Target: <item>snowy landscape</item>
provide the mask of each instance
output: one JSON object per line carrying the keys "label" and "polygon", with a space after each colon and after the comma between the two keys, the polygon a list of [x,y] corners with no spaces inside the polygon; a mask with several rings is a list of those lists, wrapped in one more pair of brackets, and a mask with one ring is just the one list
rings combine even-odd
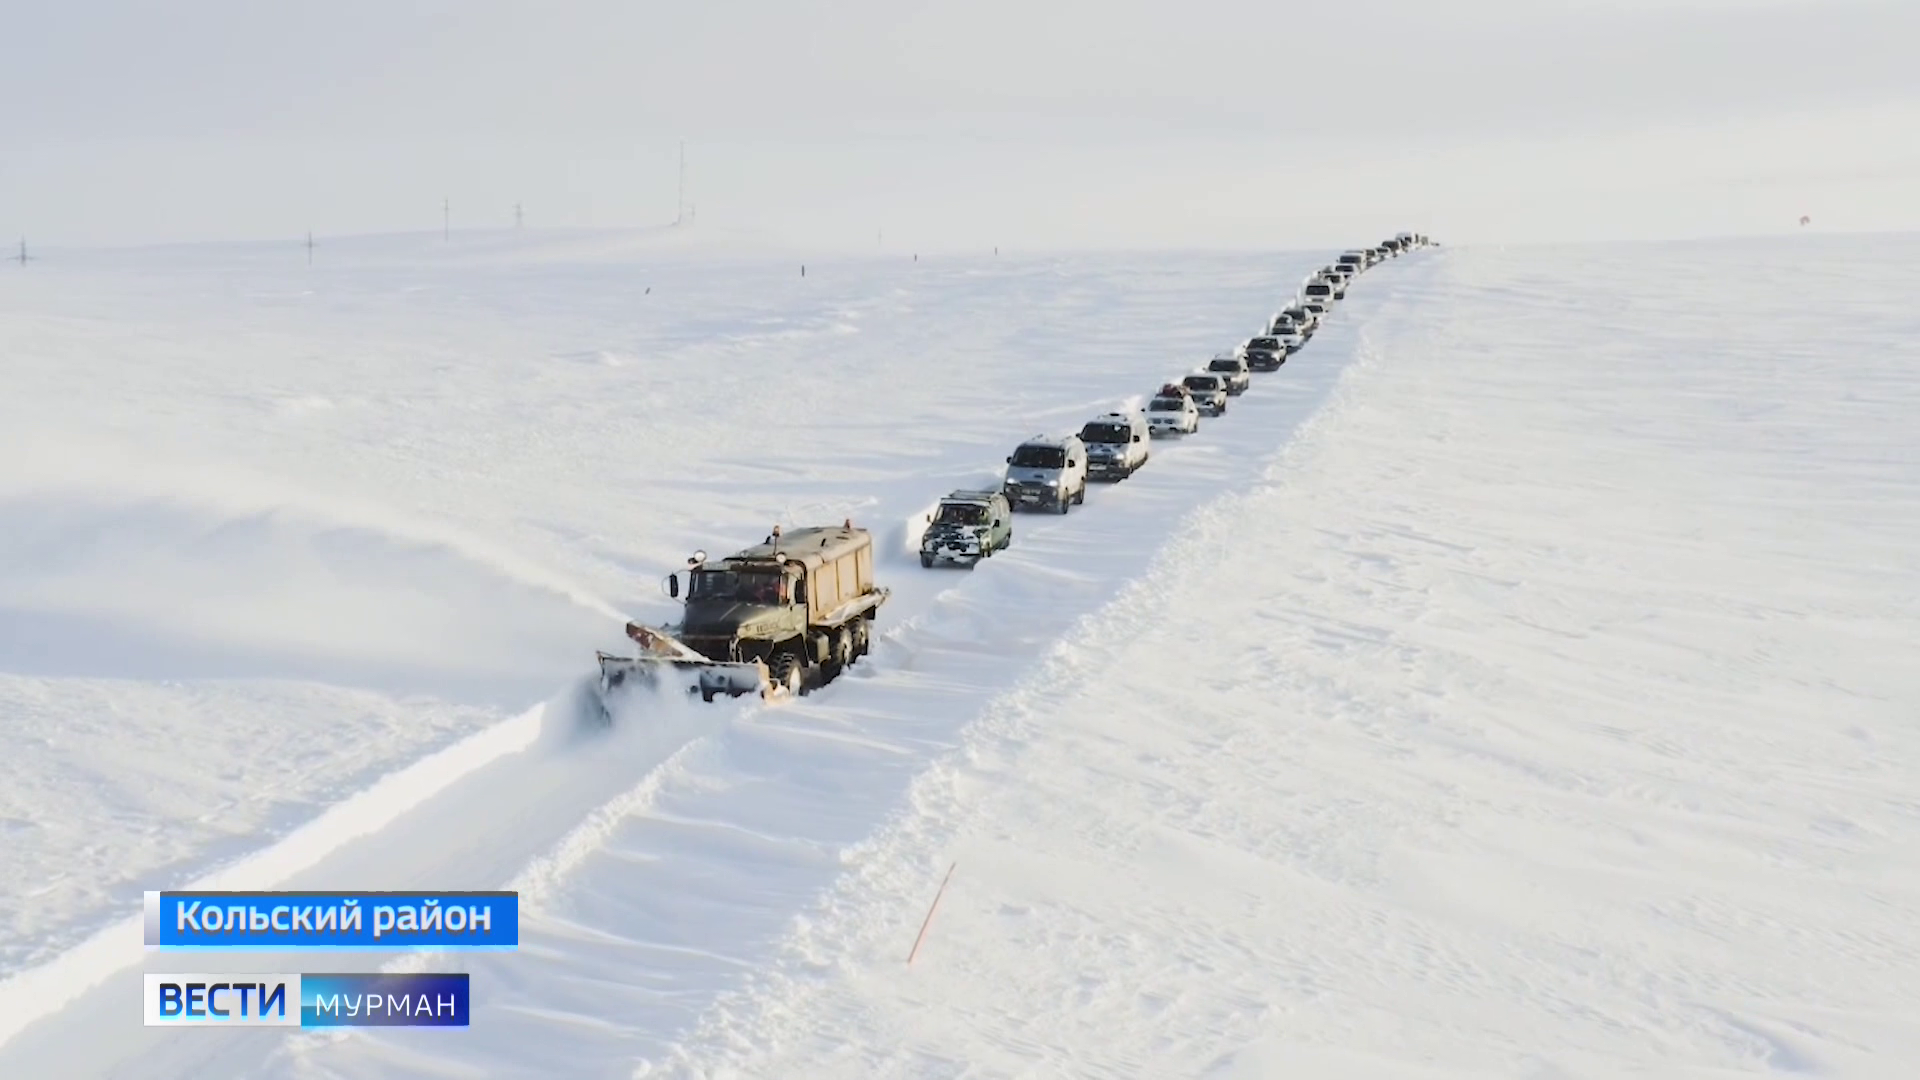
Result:
{"label": "snowy landscape", "polygon": [[[1190,437],[1154,441],[1150,465],[1064,516],[1018,514],[1011,549],[969,570],[919,566],[923,515],[950,489],[993,486],[1020,439],[1071,432],[1248,339],[1334,251],[808,256],[743,236],[665,229],[346,236],[310,253],[285,242],[46,250],[0,282],[0,1077],[537,1078],[1173,1077],[1374,1080],[1914,1076],[1920,1032],[1920,235],[1818,234],[1671,243],[1432,247],[1368,269],[1307,346]],[[885,604],[869,659],[797,701],[637,699],[602,733],[581,722],[596,649],[631,651],[622,624],[675,617],[658,583],[696,549],[725,553],[785,527],[853,521],[878,537]],[[181,888],[519,890],[522,947],[493,954],[193,957],[141,951],[142,891]],[[142,970],[358,971],[380,964],[472,972],[475,1018],[465,1031],[160,1030],[135,1021]],[[914,964],[905,958],[947,879]]]}

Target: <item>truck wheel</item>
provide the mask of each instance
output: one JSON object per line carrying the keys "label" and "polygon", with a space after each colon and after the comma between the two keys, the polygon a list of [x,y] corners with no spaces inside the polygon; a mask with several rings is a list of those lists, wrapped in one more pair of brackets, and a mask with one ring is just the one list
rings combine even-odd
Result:
{"label": "truck wheel", "polygon": [[853,655],[852,628],[848,627],[835,634],[833,640],[831,661],[825,674],[829,680],[836,677],[853,663]]}
{"label": "truck wheel", "polygon": [[854,663],[870,652],[871,639],[870,620],[864,616],[855,620],[850,629],[853,637],[851,650]]}
{"label": "truck wheel", "polygon": [[923,553],[920,557],[920,561],[923,568],[930,568],[933,564],[933,560],[931,556]]}
{"label": "truck wheel", "polygon": [[770,665],[770,675],[774,688],[785,690],[789,696],[799,696],[803,681],[803,674],[797,657],[790,653],[781,653],[773,659]]}

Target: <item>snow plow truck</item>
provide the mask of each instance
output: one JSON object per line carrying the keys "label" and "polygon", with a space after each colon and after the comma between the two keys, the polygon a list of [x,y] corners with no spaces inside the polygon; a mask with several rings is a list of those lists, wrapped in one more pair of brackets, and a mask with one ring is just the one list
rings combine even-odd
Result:
{"label": "snow plow truck", "polygon": [[610,719],[612,703],[622,687],[635,684],[653,687],[675,681],[709,702],[719,695],[788,698],[829,682],[869,652],[873,619],[891,591],[874,584],[874,548],[871,533],[847,521],[838,526],[774,529],[763,542],[711,563],[703,550],[689,557],[683,598],[680,574],[669,575],[661,584],[669,596],[683,603],[683,617],[672,626],[650,627],[628,622],[625,633],[640,649],[638,656],[622,657],[599,651],[599,701],[603,717]]}

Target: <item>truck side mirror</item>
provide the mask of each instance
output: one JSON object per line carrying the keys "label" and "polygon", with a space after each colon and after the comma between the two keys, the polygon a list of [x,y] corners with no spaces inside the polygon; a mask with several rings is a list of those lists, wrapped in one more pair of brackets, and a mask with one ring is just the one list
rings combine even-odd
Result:
{"label": "truck side mirror", "polygon": [[1005,458],[1005,461],[1009,464],[1011,464],[1014,458],[1010,455]]}
{"label": "truck side mirror", "polygon": [[669,597],[677,599],[680,593],[680,588],[679,579],[677,574],[670,574],[665,580],[666,591]]}
{"label": "truck side mirror", "polygon": [[1131,442],[1138,443],[1142,441],[1142,436],[1135,432],[1132,437]]}
{"label": "truck side mirror", "polygon": [[924,515],[924,519],[927,523],[931,523],[933,519],[933,515],[929,513],[929,514]]}
{"label": "truck side mirror", "polygon": [[1067,463],[1068,467],[1071,468],[1077,467],[1079,463],[1076,459],[1069,459]]}

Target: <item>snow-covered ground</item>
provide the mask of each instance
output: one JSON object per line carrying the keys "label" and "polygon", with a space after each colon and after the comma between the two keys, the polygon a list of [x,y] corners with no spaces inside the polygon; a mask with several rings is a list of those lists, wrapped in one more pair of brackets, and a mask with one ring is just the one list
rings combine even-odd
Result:
{"label": "snow-covered ground", "polygon": [[[1317,256],[868,260],[819,265],[635,244],[502,242],[461,253],[398,237],[325,253],[313,268],[255,248],[74,255],[13,273],[0,298],[7,382],[0,423],[27,452],[0,457],[0,860],[0,1076],[1516,1076],[1907,1075],[1920,1047],[1920,709],[1920,434],[1920,243],[1884,237],[1638,247],[1426,252],[1368,273],[1305,354],[1068,518],[1018,518],[1014,549],[972,572],[923,571],[909,555],[913,521],[946,488],[985,481],[1017,438],[1071,427],[1244,336]],[[141,954],[130,917],[139,890],[199,879],[259,886],[521,888],[528,913],[519,953],[427,960],[475,973],[475,1027],[458,1033],[147,1032],[133,1020],[138,971],[181,968]],[[847,680],[790,707],[651,705],[606,740],[565,738],[567,687],[626,615],[668,615],[652,583],[692,547],[722,550],[788,523],[853,516],[887,540],[888,638]],[[257,957],[198,961],[243,970],[354,968],[355,961]],[[917,963],[903,960],[944,872],[958,863]]]}

